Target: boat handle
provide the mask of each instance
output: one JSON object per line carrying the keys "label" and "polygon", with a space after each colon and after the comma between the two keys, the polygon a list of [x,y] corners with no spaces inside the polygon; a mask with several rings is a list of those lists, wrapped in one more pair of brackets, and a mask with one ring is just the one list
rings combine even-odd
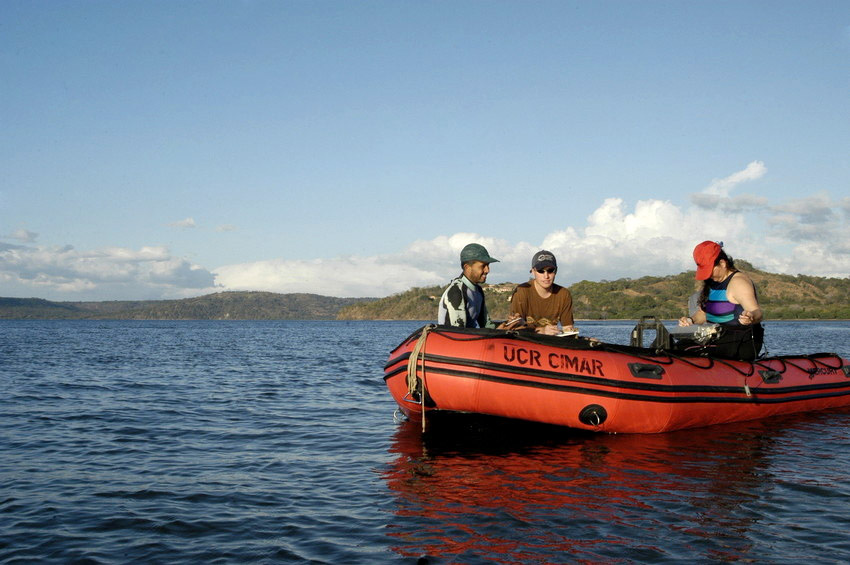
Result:
{"label": "boat handle", "polygon": [[628,365],[633,376],[638,378],[661,379],[664,372],[664,368],[658,365],[642,363],[629,363]]}
{"label": "boat handle", "polygon": [[765,370],[760,370],[759,372],[765,384],[774,384],[778,383],[782,381],[782,375],[780,372],[770,369]]}

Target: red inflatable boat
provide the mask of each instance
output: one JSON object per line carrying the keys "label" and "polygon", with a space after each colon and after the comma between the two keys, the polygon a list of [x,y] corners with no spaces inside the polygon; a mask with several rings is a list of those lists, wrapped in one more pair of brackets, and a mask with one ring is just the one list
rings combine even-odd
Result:
{"label": "red inflatable boat", "polygon": [[392,351],[385,366],[385,383],[403,413],[410,419],[424,424],[430,411],[447,411],[491,415],[611,433],[656,433],[850,405],[850,362],[833,353],[763,358],[752,362],[724,360],[669,348],[615,345],[577,337],[543,336],[529,332],[437,327],[429,324],[411,335]]}

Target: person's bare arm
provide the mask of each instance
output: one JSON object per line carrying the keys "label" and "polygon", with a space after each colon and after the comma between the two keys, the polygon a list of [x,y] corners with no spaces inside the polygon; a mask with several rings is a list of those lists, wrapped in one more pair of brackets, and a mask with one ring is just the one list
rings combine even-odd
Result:
{"label": "person's bare arm", "polygon": [[753,283],[746,275],[738,274],[729,282],[727,289],[727,298],[732,302],[741,305],[744,311],[739,317],[739,322],[743,325],[749,325],[761,322],[763,319],[763,313],[756,297]]}
{"label": "person's bare arm", "polygon": [[689,326],[693,324],[701,324],[706,323],[707,319],[705,313],[700,309],[699,309],[690,316],[680,318],[679,322],[679,326]]}

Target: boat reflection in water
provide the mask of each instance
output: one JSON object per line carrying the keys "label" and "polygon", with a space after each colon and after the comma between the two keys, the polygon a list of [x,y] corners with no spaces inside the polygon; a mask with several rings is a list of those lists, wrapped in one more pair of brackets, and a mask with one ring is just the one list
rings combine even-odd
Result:
{"label": "boat reflection in water", "polygon": [[759,512],[747,509],[763,486],[771,449],[795,416],[784,417],[780,426],[767,420],[648,435],[608,435],[478,416],[444,414],[439,422],[429,420],[430,430],[423,435],[420,425],[405,421],[399,426],[390,449],[395,458],[383,477],[396,498],[396,522],[388,527],[396,553],[428,563],[553,563],[614,561],[645,562],[691,559],[726,561],[751,557],[759,538]]}

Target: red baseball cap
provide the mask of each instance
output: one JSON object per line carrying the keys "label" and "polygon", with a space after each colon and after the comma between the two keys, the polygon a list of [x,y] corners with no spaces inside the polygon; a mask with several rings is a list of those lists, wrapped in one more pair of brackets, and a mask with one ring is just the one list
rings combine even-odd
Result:
{"label": "red baseball cap", "polygon": [[721,251],[721,245],[712,241],[703,241],[694,248],[693,255],[697,268],[695,278],[697,280],[705,280],[710,278],[715,263]]}

